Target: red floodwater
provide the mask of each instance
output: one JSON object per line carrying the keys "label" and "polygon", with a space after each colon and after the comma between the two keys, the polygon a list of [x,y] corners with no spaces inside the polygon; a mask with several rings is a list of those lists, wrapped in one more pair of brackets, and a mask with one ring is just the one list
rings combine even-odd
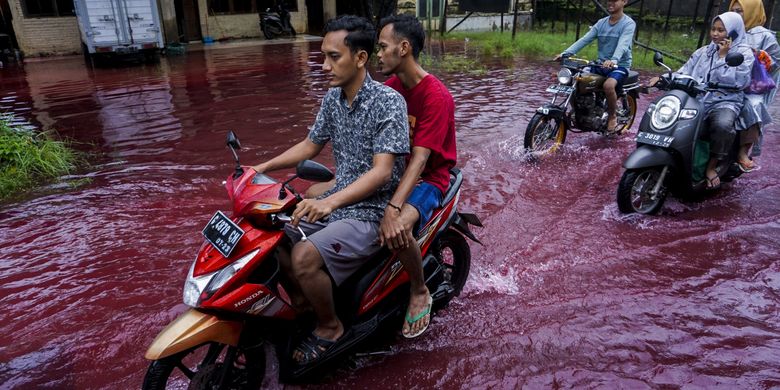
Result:
{"label": "red floodwater", "polygon": [[[623,159],[633,148],[633,134],[614,140],[591,134],[570,134],[563,152],[532,166],[522,156],[522,133],[533,112],[543,101],[553,65],[519,61],[513,64],[491,65],[485,73],[438,73],[453,92],[457,107],[459,162],[467,178],[462,195],[462,209],[479,214],[487,226],[477,232],[486,246],[473,245],[472,273],[463,294],[435,318],[430,332],[415,341],[399,340],[385,356],[359,358],[322,383],[324,387],[492,388],[543,387],[666,388],[767,388],[780,386],[780,180],[780,142],[775,125],[769,127],[759,172],[748,174],[702,202],[668,201],[660,216],[621,216],[614,199]],[[65,179],[76,188],[60,184],[1,206],[0,220],[0,388],[138,388],[145,372],[144,350],[159,330],[186,308],[180,301],[184,277],[201,241],[200,230],[214,210],[228,208],[221,182],[231,171],[231,157],[223,144],[226,130],[235,130],[243,144],[243,162],[254,163],[274,155],[304,137],[327,86],[319,65],[319,42],[276,45],[239,45],[166,58],[158,65],[88,70],[79,57],[28,63],[24,69],[0,68],[0,109],[14,112],[37,126],[49,127],[101,154],[91,171]],[[650,98],[642,96],[640,115]],[[266,385],[279,387],[274,378]]]}

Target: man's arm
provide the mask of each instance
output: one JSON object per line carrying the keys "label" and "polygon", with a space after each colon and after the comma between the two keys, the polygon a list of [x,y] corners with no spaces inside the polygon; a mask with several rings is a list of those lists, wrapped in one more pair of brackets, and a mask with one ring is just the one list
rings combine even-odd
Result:
{"label": "man's arm", "polygon": [[592,26],[586,34],[563,52],[563,54],[575,55],[586,46],[598,37],[598,23],[597,25]]}
{"label": "man's arm", "polygon": [[380,226],[380,245],[387,243],[390,249],[395,249],[407,247],[410,243],[406,240],[407,236],[403,233],[406,229],[400,218],[402,212],[394,207],[401,208],[415,187],[427,163],[431,150],[427,148],[419,146],[415,146],[412,150],[410,160],[400,182],[398,187],[390,201],[389,205],[385,209],[385,213]]}
{"label": "man's arm", "polygon": [[306,139],[291,147],[281,154],[266,162],[253,166],[252,168],[259,173],[262,173],[281,169],[294,167],[301,161],[315,157],[323,149],[324,145],[319,145],[315,143],[308,137]]}
{"label": "man's arm", "polygon": [[292,216],[293,217],[292,224],[296,225],[304,216],[308,222],[315,222],[331,214],[333,210],[358,202],[368,197],[389,181],[391,177],[396,156],[388,153],[381,153],[373,155],[373,165],[371,169],[345,188],[321,200],[313,199],[306,199],[298,204],[295,211]]}

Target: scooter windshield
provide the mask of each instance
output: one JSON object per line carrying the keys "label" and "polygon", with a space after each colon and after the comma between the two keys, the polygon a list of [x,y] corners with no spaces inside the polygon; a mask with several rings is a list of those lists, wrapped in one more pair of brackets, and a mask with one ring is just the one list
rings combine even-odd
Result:
{"label": "scooter windshield", "polygon": [[257,185],[263,185],[274,184],[277,182],[276,181],[269,177],[261,173],[257,173],[252,180],[252,184]]}

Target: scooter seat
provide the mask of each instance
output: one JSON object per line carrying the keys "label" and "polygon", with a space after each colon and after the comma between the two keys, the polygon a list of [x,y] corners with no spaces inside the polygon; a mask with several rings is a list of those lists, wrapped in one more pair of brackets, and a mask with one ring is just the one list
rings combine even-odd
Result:
{"label": "scooter seat", "polygon": [[629,70],[629,74],[623,84],[625,85],[634,84],[638,83],[639,79],[639,73],[634,71]]}

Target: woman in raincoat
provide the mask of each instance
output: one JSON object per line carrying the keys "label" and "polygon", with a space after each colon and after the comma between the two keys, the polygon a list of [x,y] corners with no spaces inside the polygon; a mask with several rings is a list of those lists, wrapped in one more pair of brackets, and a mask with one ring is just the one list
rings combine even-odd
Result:
{"label": "woman in raincoat", "polygon": [[[726,12],[713,19],[710,34],[712,42],[694,52],[688,61],[676,73],[690,76],[702,83],[714,82],[739,88],[739,91],[725,90],[717,90],[706,93],[700,97],[705,109],[705,137],[710,143],[710,158],[706,170],[707,188],[715,188],[721,184],[717,170],[718,161],[727,158],[736,133],[735,122],[743,106],[744,94],[741,90],[749,85],[751,78],[751,70],[754,60],[753,52],[747,42],[743,21],[739,14],[732,12]],[[740,66],[731,67],[726,64],[725,58],[728,53],[741,53],[745,59]]]}
{"label": "woman in raincoat", "polygon": [[[741,140],[741,147],[738,160],[741,169],[746,172],[759,168],[749,157],[752,148],[752,156],[759,156],[761,152],[761,147],[763,135],[763,128],[773,120],[767,110],[767,108],[774,98],[777,88],[773,88],[761,95],[746,94],[744,105],[739,117],[737,128],[740,132]],[[769,55],[771,62],[770,74],[777,85],[780,80],[780,47],[774,32],[763,27],[766,20],[766,15],[762,0],[732,0],[728,9],[741,15],[745,24],[747,42],[754,50],[763,50]]]}

